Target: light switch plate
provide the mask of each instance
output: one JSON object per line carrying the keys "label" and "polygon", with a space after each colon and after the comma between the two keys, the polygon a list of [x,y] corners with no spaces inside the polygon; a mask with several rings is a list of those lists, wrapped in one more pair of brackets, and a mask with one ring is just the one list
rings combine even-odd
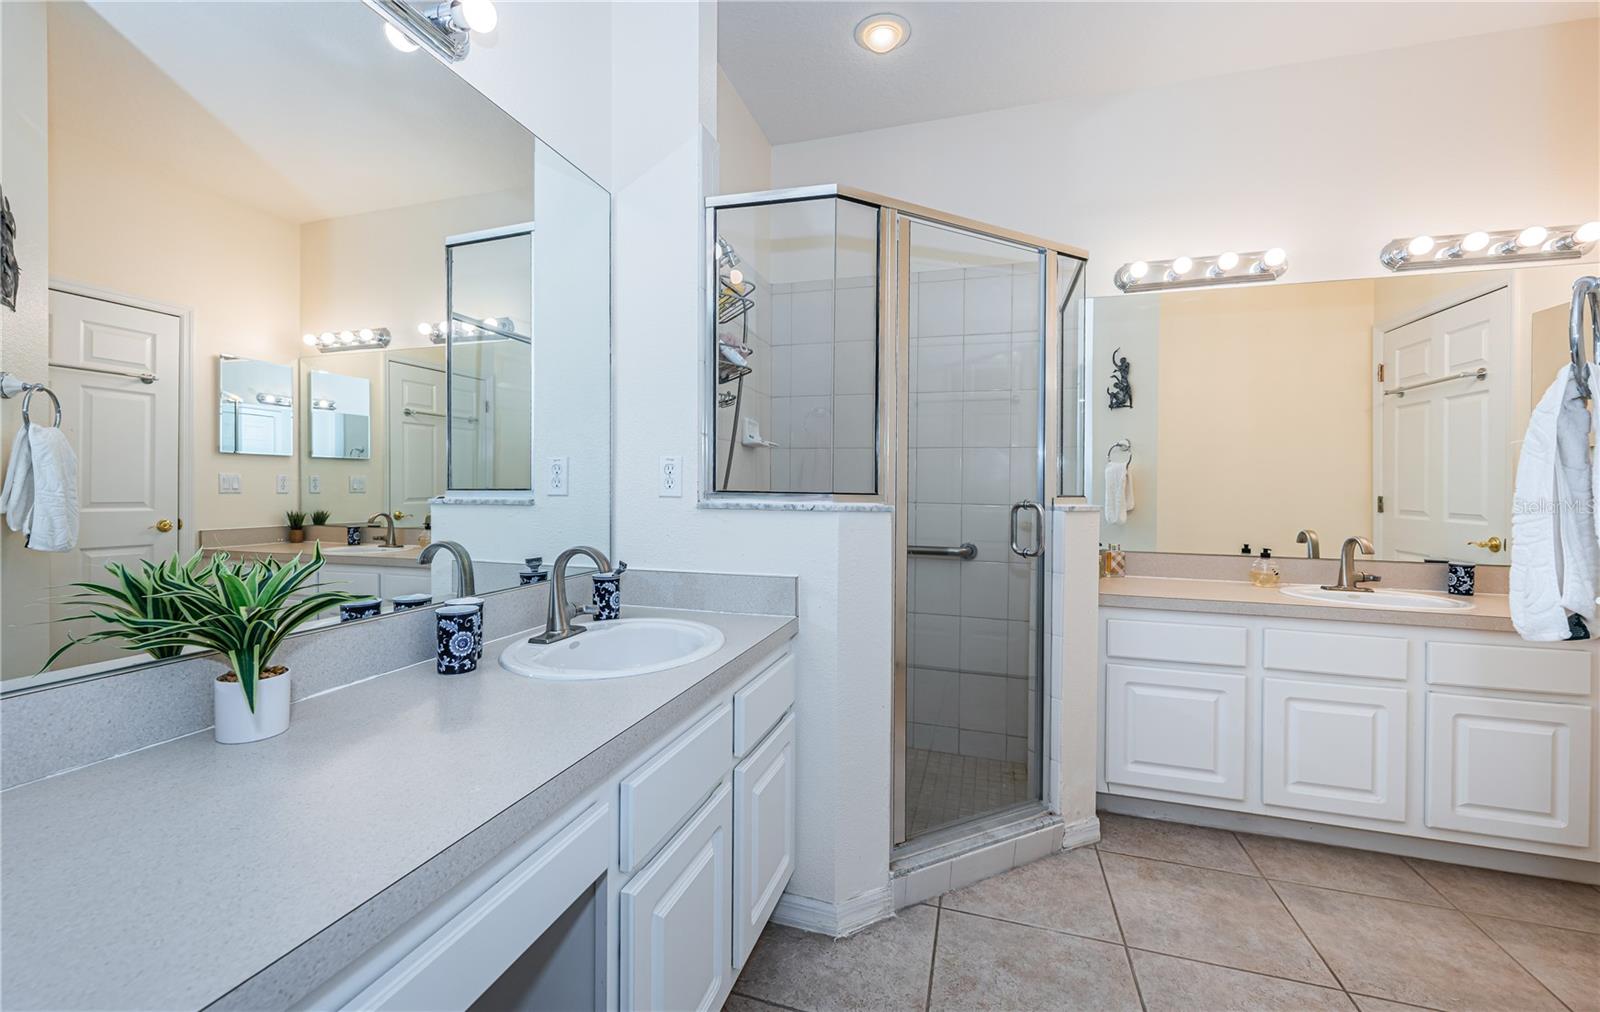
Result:
{"label": "light switch plate", "polygon": [[683,484],[682,465],[682,458],[678,456],[662,456],[660,460],[659,475],[659,497],[681,497]]}
{"label": "light switch plate", "polygon": [[548,458],[547,479],[547,494],[551,496],[568,496],[569,473],[568,458],[564,456]]}
{"label": "light switch plate", "polygon": [[218,494],[239,494],[242,490],[242,483],[240,474],[236,473],[218,472]]}
{"label": "light switch plate", "polygon": [[364,494],[366,491],[366,480],[365,476],[352,475],[349,479],[349,492],[356,494]]}
{"label": "light switch plate", "polygon": [[321,480],[319,475],[309,475],[307,479],[307,491],[312,494],[321,494]]}
{"label": "light switch plate", "polygon": [[288,494],[290,490],[290,479],[288,474],[277,474],[275,480],[276,494]]}

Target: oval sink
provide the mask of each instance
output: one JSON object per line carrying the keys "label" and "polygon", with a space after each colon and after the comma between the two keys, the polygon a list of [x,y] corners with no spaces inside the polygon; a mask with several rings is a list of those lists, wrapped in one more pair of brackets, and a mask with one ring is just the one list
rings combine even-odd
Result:
{"label": "oval sink", "polygon": [[324,556],[332,557],[337,556],[356,556],[379,555],[399,551],[403,551],[405,546],[392,546],[373,544],[365,544],[361,545],[333,546],[324,546],[322,550]]}
{"label": "oval sink", "polygon": [[718,650],[725,643],[722,631],[703,623],[674,619],[642,618],[614,620],[580,626],[587,631],[571,638],[549,645],[520,641],[509,646],[501,655],[500,664],[512,673],[550,680],[589,680],[624,677],[663,670],[703,659]]}
{"label": "oval sink", "polygon": [[1419,591],[1374,590],[1370,592],[1328,591],[1317,585],[1292,585],[1279,588],[1281,593],[1289,596],[1331,604],[1375,609],[1429,611],[1447,611],[1470,610],[1475,604],[1462,598]]}

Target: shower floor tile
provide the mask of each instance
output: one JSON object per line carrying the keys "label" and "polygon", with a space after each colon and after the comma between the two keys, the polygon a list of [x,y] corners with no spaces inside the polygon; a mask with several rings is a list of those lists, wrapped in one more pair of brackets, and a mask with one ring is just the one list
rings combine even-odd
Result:
{"label": "shower floor tile", "polygon": [[1027,764],[918,749],[908,749],[906,772],[907,833],[909,837],[1023,802],[1028,796]]}

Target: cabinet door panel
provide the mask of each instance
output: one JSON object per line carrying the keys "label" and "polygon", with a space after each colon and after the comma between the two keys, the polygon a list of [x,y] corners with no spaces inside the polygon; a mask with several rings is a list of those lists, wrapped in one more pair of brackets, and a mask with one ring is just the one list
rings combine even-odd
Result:
{"label": "cabinet door panel", "polygon": [[1242,675],[1106,664],[1107,691],[1106,774],[1109,782],[1238,800],[1244,797],[1246,678]]}
{"label": "cabinet door panel", "polygon": [[1407,693],[1406,689],[1310,682],[1269,677],[1263,680],[1263,798],[1264,804],[1397,821],[1406,819]]}
{"label": "cabinet door panel", "polygon": [[723,783],[689,822],[621,892],[619,924],[621,938],[620,1001],[623,1009],[685,1010],[714,1008],[731,977],[731,880],[732,791]]}
{"label": "cabinet door panel", "polygon": [[1427,824],[1432,827],[1549,843],[1585,846],[1589,843],[1591,712],[1586,706],[1428,693]]}
{"label": "cabinet door panel", "polygon": [[734,774],[735,839],[734,844],[734,963],[742,967],[793,873],[795,849],[795,764],[794,715],[789,714]]}

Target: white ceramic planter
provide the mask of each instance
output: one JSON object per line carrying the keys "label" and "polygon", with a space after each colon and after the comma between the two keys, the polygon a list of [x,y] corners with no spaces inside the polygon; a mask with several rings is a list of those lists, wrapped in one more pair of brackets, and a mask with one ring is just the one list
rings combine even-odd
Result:
{"label": "white ceramic planter", "polygon": [[270,678],[259,679],[256,684],[256,707],[253,714],[248,705],[242,687],[237,681],[214,681],[214,735],[217,743],[230,744],[248,743],[273,737],[287,730],[290,714],[290,672],[285,672]]}

